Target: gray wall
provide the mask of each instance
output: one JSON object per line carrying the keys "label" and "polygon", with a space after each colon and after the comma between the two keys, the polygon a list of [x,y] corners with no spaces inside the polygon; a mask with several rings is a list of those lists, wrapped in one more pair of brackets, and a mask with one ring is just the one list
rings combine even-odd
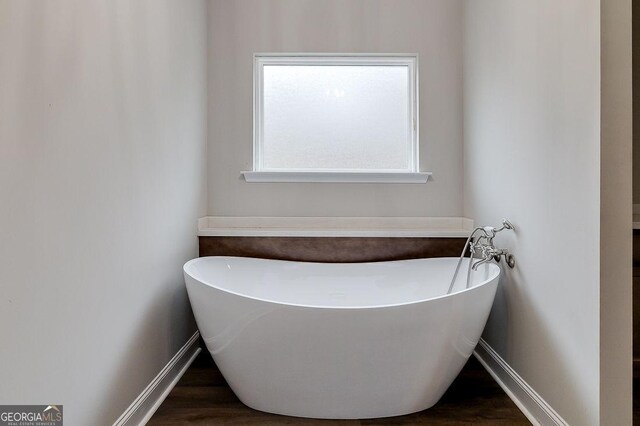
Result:
{"label": "gray wall", "polygon": [[599,247],[596,240],[599,227],[599,161],[600,125],[599,2],[595,0],[548,1],[470,0],[466,3],[465,69],[465,213],[481,224],[496,222],[506,216],[519,228],[516,234],[501,235],[497,243],[513,250],[518,263],[517,269],[506,271],[483,338],[548,402],[571,424],[596,425],[598,420],[599,352],[598,322],[599,302]]}
{"label": "gray wall", "polygon": [[[600,0],[588,0],[515,2],[508,0],[469,0],[465,3],[464,102],[465,214],[480,223],[491,223],[508,216],[518,228],[517,233],[499,237],[498,244],[512,249],[518,261],[517,269],[506,271],[483,338],[572,425],[630,424],[630,244],[630,134],[625,131],[631,121],[629,104],[616,105],[601,122]],[[604,80],[619,80],[612,97],[630,91],[623,73],[616,73],[616,61],[606,70],[615,74]],[[625,1],[609,24],[625,31]],[[619,118],[610,141],[605,137],[611,114]],[[629,41],[616,37],[614,45],[622,46],[623,56]],[[600,231],[615,231],[611,239]],[[611,381],[618,380],[617,390]]]}
{"label": "gray wall", "polygon": [[64,404],[66,424],[75,425],[112,424],[195,331],[181,273],[182,262],[197,255],[196,218],[205,214],[206,86],[206,4],[202,1],[110,1],[59,0],[54,2],[1,0],[0,5],[0,235],[0,404]]}
{"label": "gray wall", "polygon": [[[461,216],[462,209],[462,0],[280,0],[211,0],[209,10],[209,145],[208,211],[209,215],[250,216]],[[433,181],[423,185],[391,184],[250,184],[243,181],[239,173],[252,167],[252,56],[254,52],[291,52],[418,53],[420,57],[420,160],[422,170],[433,172]]]}

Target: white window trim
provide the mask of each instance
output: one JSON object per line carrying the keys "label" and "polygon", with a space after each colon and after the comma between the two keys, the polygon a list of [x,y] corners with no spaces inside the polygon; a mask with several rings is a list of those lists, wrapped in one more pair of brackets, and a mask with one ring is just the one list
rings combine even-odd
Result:
{"label": "white window trim", "polygon": [[[363,183],[426,183],[432,173],[419,171],[419,118],[418,79],[418,54],[328,54],[306,53],[285,54],[277,53],[255,53],[254,58],[253,136],[253,170],[241,172],[247,182],[340,182]],[[262,138],[261,132],[263,128],[262,117],[263,92],[262,85],[264,65],[305,65],[318,63],[325,65],[401,65],[409,67],[409,108],[412,119],[410,124],[411,142],[407,148],[410,160],[408,169],[394,170],[321,170],[265,169],[262,163]]]}

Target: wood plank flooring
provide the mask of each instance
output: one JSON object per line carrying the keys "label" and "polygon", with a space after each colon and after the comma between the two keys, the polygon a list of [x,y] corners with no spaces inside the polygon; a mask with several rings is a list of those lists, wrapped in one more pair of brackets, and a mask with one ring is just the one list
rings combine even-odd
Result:
{"label": "wood plank flooring", "polygon": [[437,405],[427,410],[411,415],[380,419],[354,420],[318,420],[274,415],[257,411],[243,405],[233,393],[214,364],[209,353],[204,349],[197,358],[148,423],[155,426],[206,425],[392,425],[526,425],[530,424],[522,413],[484,369],[475,358],[471,358],[461,373]]}

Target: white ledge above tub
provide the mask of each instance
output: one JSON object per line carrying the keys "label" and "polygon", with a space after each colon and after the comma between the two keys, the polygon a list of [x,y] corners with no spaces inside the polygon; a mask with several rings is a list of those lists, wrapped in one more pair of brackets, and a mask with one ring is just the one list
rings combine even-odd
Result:
{"label": "white ledge above tub", "polygon": [[438,238],[457,237],[467,237],[473,229],[473,220],[461,217],[232,217],[211,216],[198,219],[198,237],[215,236],[262,237],[417,237],[434,237]]}
{"label": "white ledge above tub", "polygon": [[333,183],[409,183],[413,184],[426,183],[429,179],[432,173],[428,172],[333,172],[311,171],[243,171],[242,174],[246,182],[255,183],[293,182],[304,183],[320,183],[324,182]]}

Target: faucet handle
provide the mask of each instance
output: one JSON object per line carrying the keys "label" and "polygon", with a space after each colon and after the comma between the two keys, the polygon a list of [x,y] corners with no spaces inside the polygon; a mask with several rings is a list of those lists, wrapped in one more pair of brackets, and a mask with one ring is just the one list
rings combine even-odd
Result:
{"label": "faucet handle", "polygon": [[505,261],[505,262],[512,270],[515,266],[515,260],[514,256],[510,253],[508,249],[495,249],[492,254],[493,254],[493,258],[496,262],[500,261],[503,256]]}

